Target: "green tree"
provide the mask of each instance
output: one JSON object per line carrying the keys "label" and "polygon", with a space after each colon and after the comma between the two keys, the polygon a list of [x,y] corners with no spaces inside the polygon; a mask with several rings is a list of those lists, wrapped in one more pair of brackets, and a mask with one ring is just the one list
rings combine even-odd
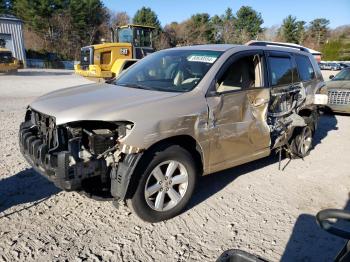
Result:
{"label": "green tree", "polygon": [[236,12],[235,28],[238,39],[239,37],[239,42],[243,43],[253,39],[256,39],[259,34],[263,32],[263,28],[261,27],[264,21],[263,20],[261,16],[261,14],[256,11],[251,7],[247,6],[243,6]]}
{"label": "green tree", "polygon": [[296,33],[298,41],[298,44],[302,44],[304,41],[306,36],[305,35],[305,26],[306,22],[304,21],[297,21],[297,33]]}
{"label": "green tree", "polygon": [[161,30],[161,26],[156,13],[150,8],[146,7],[142,7],[141,9],[137,10],[137,11],[133,18],[133,23],[143,25],[153,26],[155,27],[157,32],[160,32]]}
{"label": "green tree", "polygon": [[234,18],[233,12],[231,8],[227,8],[225,11],[225,13],[222,18],[222,20],[233,20]]}
{"label": "green tree", "polygon": [[205,13],[200,13],[198,14],[192,15],[188,22],[188,28],[192,41],[193,42],[197,44],[202,43],[204,44],[213,42],[214,38],[212,25],[211,23],[209,14]]}
{"label": "green tree", "polygon": [[109,19],[108,13],[102,2],[99,0],[70,0],[69,8],[69,12],[72,19],[72,23],[73,31],[76,37],[78,36],[81,45],[89,45],[98,42],[100,35],[99,29],[102,24]]}
{"label": "green tree", "polygon": [[221,16],[222,24],[222,34],[221,32],[222,38],[222,42],[225,43],[238,43],[239,41],[239,39],[237,39],[236,30],[237,32],[236,23],[236,17],[234,16],[231,8],[227,8],[225,11],[225,14]]}
{"label": "green tree", "polygon": [[176,22],[172,22],[164,27],[164,34],[166,34],[168,38],[169,42],[169,45],[172,47],[174,47],[180,42],[178,30],[179,24]]}
{"label": "green tree", "polygon": [[67,1],[61,0],[16,0],[14,3],[14,8],[15,14],[19,17],[24,20],[26,26],[37,33],[42,36],[47,43],[47,45],[50,45],[57,40],[55,32],[54,17],[55,14],[67,8]]}
{"label": "green tree", "polygon": [[280,37],[283,41],[291,43],[300,44],[302,43],[305,36],[305,22],[303,21],[298,21],[296,17],[289,15],[283,21],[281,28],[279,29],[279,33]]}
{"label": "green tree", "polygon": [[14,3],[14,11],[16,15],[24,20],[26,29],[30,30],[43,39],[45,51],[60,53],[70,57],[74,56],[77,58],[81,46],[97,43],[101,35],[101,25],[108,20],[108,14],[106,9],[100,0],[16,0]]}
{"label": "green tree", "polygon": [[314,39],[317,47],[319,47],[325,43],[326,42],[327,34],[329,30],[328,26],[330,22],[330,21],[324,18],[317,18],[310,22],[310,26],[309,27],[308,32],[310,35],[310,37]]}

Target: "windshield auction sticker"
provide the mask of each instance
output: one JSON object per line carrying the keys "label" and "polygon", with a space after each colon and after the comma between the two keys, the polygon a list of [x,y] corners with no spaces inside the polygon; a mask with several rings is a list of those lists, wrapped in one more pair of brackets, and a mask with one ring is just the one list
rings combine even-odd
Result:
{"label": "windshield auction sticker", "polygon": [[217,57],[201,55],[189,55],[191,56],[187,57],[187,60],[193,62],[197,62],[210,63],[214,63],[217,58]]}

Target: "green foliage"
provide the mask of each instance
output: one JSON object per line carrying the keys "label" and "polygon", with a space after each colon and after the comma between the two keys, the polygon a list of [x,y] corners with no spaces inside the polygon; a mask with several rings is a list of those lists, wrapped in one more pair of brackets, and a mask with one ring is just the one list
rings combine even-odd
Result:
{"label": "green foliage", "polygon": [[300,44],[301,44],[304,38],[305,34],[305,27],[304,27],[306,23],[303,21],[298,21],[296,17],[289,15],[284,19],[281,27],[279,31],[279,34],[283,41],[291,43]]}
{"label": "green foliage", "polygon": [[133,23],[143,25],[153,26],[155,27],[157,32],[159,32],[161,31],[161,27],[160,23],[156,14],[151,8],[143,7],[137,11],[133,18]]}
{"label": "green foliage", "polygon": [[225,11],[225,13],[222,18],[222,20],[226,21],[229,20],[233,20],[234,18],[233,12],[231,8],[227,8]]}
{"label": "green foliage", "polygon": [[235,24],[236,29],[239,33],[242,42],[253,39],[256,39],[259,33],[263,31],[262,27],[261,27],[264,21],[263,20],[260,13],[259,13],[252,8],[248,6],[243,6],[237,11],[236,15],[236,19]]}
{"label": "green foliage", "polygon": [[41,33],[45,32],[50,33],[48,27],[52,27],[52,22],[51,20],[54,14],[66,8],[67,8],[67,3],[63,0],[16,0],[14,3],[14,9],[17,16],[24,20],[26,24],[34,30]]}
{"label": "green foliage", "polygon": [[101,1],[99,0],[70,0],[69,7],[69,13],[72,20],[72,29],[79,37],[82,45],[91,44],[95,43],[98,38],[98,28],[103,22],[107,20],[108,15]]}
{"label": "green foliage", "polygon": [[42,38],[45,51],[59,53],[66,56],[77,57],[81,46],[96,43],[101,35],[101,25],[109,19],[107,12],[101,0],[14,0],[14,11],[15,15],[24,20],[26,28]]}
{"label": "green foliage", "polygon": [[321,51],[323,55],[322,58],[324,60],[338,60],[339,58],[340,51],[342,46],[342,44],[340,40],[332,40],[334,41],[330,41],[324,45]]}
{"label": "green foliage", "polygon": [[188,22],[189,35],[193,40],[195,43],[198,39],[200,44],[202,42],[206,43],[212,43],[214,38],[213,34],[213,30],[209,14],[205,13],[200,13],[198,14],[192,15]]}
{"label": "green foliage", "polygon": [[321,51],[323,55],[322,59],[324,60],[335,61],[339,61],[343,60],[346,61],[350,60],[350,41],[349,43],[347,38],[342,37],[340,38],[328,41],[323,47]]}
{"label": "green foliage", "polygon": [[330,22],[330,21],[324,18],[317,18],[310,22],[309,33],[310,33],[310,37],[314,38],[316,40],[316,44],[319,46],[325,43],[327,36],[328,30],[329,32],[328,26]]}
{"label": "green foliage", "polygon": [[256,39],[257,37],[264,29],[260,26],[264,23],[260,13],[248,6],[243,6],[236,12],[235,16],[231,8],[227,8],[225,12],[221,17],[215,16],[211,19],[211,24],[214,31],[213,33],[216,43],[239,43],[241,44],[253,39]]}

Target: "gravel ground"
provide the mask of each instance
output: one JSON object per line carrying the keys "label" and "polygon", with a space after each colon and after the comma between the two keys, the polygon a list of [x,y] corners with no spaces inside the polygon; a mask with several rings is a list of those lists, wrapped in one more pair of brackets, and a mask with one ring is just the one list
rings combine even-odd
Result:
{"label": "gravel ground", "polygon": [[[19,152],[17,141],[18,126],[24,116],[26,105],[39,95],[60,88],[89,82],[66,71],[35,71],[23,70],[16,76],[0,75],[0,192],[0,260],[9,261],[81,261],[85,260],[96,261],[213,261],[225,250],[235,248],[241,249],[273,261],[330,261],[345,242],[321,231],[315,223],[315,214],[321,209],[331,207],[350,210],[349,192],[350,186],[349,172],[350,168],[350,117],[341,115],[329,115],[321,117],[315,140],[315,148],[305,160],[293,160],[283,171],[279,171],[277,157],[273,156],[202,178],[188,209],[183,214],[168,221],[152,224],[143,222],[135,216],[124,205],[117,209],[109,202],[97,202],[73,192],[62,192],[31,169]],[[282,164],[288,164],[285,159]]]}

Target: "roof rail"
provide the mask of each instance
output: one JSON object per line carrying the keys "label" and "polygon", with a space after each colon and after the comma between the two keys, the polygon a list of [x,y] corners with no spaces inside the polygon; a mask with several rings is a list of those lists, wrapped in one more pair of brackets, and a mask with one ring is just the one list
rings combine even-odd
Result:
{"label": "roof rail", "polygon": [[254,40],[247,42],[246,45],[251,46],[273,46],[289,48],[298,49],[298,50],[310,53],[308,48],[304,47],[303,46],[291,43],[276,42],[266,41],[255,41]]}

